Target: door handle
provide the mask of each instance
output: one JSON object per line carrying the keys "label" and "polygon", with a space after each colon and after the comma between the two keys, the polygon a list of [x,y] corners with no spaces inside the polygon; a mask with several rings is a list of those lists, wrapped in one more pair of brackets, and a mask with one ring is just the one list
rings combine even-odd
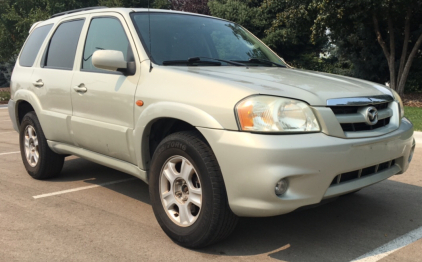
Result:
{"label": "door handle", "polygon": [[36,87],[43,87],[44,86],[44,82],[43,84],[42,79],[40,79],[35,82],[33,82],[33,85]]}
{"label": "door handle", "polygon": [[74,86],[73,88],[76,92],[83,93],[87,92],[87,88],[85,87],[83,83],[77,86]]}

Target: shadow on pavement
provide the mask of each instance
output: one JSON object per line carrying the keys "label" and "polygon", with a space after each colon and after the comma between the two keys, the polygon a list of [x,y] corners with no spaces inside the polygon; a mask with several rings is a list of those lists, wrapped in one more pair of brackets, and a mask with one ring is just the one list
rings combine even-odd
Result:
{"label": "shadow on pavement", "polygon": [[[134,177],[125,173],[100,165],[81,158],[70,157],[72,159],[66,159],[63,169],[59,176],[45,181],[47,183],[55,183],[77,181],[82,181],[88,184],[85,186],[96,185],[100,185],[108,182],[133,178]],[[110,189],[150,205],[148,185],[141,180],[135,178],[135,180],[128,182],[108,185],[103,187]]]}
{"label": "shadow on pavement", "polygon": [[[341,197],[338,200],[316,208],[295,212],[282,216],[267,218],[242,218],[239,224],[231,238],[221,243],[201,251],[214,254],[224,254],[232,256],[245,256],[266,253],[271,257],[275,259],[290,261],[349,261],[377,248],[396,238],[422,226],[422,188],[388,180],[361,191],[353,195]],[[279,251],[280,247],[289,247]]]}

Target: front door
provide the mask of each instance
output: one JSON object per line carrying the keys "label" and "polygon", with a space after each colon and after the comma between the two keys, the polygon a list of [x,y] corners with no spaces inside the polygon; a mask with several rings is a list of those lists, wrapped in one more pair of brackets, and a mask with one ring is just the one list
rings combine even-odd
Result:
{"label": "front door", "polygon": [[[131,163],[136,163],[133,147],[131,142],[134,125],[134,96],[140,75],[139,60],[135,52],[134,46],[123,18],[113,14],[105,17],[103,13],[100,17],[92,16],[86,36],[85,42],[81,57],[80,70],[76,71],[73,77],[71,89],[71,94],[73,110],[71,121],[72,130],[75,144],[79,147]],[[137,73],[132,76],[126,76],[119,72],[103,70],[94,67],[92,63],[92,55],[97,50],[114,50],[123,52],[126,61],[135,61],[137,65]]]}

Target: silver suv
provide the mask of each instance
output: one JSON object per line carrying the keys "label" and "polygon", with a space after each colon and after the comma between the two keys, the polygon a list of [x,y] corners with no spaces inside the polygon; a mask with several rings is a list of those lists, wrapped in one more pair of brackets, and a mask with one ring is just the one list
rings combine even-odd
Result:
{"label": "silver suv", "polygon": [[148,183],[153,210],[161,227],[170,238],[180,245],[193,248],[203,247],[225,238],[233,231],[239,217],[260,217],[284,214],[304,206],[316,204],[326,199],[348,194],[406,171],[415,147],[412,124],[404,116],[403,105],[397,93],[385,86],[353,78],[292,68],[257,38],[241,26],[229,21],[201,15],[162,10],[90,8],[61,13],[34,25],[17,61],[12,78],[9,112],[15,129],[20,133],[20,145],[23,162],[29,174],[36,179],[46,179],[60,174],[66,155],[75,155],[132,175]]}

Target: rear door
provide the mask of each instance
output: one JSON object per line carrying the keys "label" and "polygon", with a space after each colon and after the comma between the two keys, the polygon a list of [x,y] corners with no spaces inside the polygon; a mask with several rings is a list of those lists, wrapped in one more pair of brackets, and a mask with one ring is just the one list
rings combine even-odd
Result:
{"label": "rear door", "polygon": [[[86,149],[132,163],[136,163],[132,141],[134,124],[134,97],[140,74],[140,65],[133,40],[123,17],[114,13],[91,15],[82,53],[78,65],[80,69],[76,71],[72,81],[72,90],[71,94],[73,109],[71,121],[75,143],[82,148]],[[98,50],[114,50],[123,52],[126,61],[135,61],[137,65],[136,75],[126,76],[120,72],[102,70],[94,67],[92,63],[92,54]],[[86,91],[80,91],[82,87]]]}
{"label": "rear door", "polygon": [[27,89],[36,92],[37,90],[33,84],[32,73],[33,73],[35,61],[40,52],[41,48],[52,28],[54,24],[50,23],[40,26],[39,26],[32,30],[21,52],[18,60],[14,68],[14,72],[12,76],[12,84],[11,88],[15,90],[20,89]]}
{"label": "rear door", "polygon": [[72,112],[72,106],[70,94],[71,83],[74,72],[74,68],[75,56],[80,38],[81,32],[85,22],[85,17],[81,16],[76,16],[58,22],[51,37],[48,42],[43,53],[40,63],[34,69],[31,79],[34,86],[34,91],[41,103],[43,111],[39,116],[43,118],[42,120],[46,135],[48,140],[58,141],[65,143],[74,144],[70,134],[70,119]]}

